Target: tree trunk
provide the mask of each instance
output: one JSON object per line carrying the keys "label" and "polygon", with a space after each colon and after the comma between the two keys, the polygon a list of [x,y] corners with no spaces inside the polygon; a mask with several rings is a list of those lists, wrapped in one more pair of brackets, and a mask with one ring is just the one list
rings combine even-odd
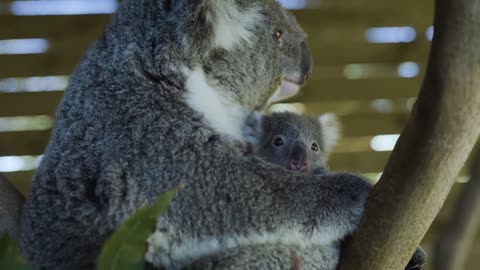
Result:
{"label": "tree trunk", "polygon": [[435,19],[435,33],[425,80],[410,119],[402,133],[379,182],[373,189],[366,206],[365,214],[357,232],[346,246],[339,269],[345,270],[367,270],[403,269],[440,209],[452,186],[457,175],[472,149],[480,133],[480,1],[472,0],[436,0]]}
{"label": "tree trunk", "polygon": [[480,225],[480,150],[472,166],[472,173],[470,181],[465,184],[449,223],[441,234],[440,238],[437,244],[436,251],[434,255],[434,262],[433,269],[438,270],[458,270],[465,269],[465,265],[471,250],[474,244],[476,234]]}

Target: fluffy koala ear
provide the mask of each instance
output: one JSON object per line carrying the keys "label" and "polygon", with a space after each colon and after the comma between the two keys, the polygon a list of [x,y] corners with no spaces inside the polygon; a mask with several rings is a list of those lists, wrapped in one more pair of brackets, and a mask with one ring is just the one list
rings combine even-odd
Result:
{"label": "fluffy koala ear", "polygon": [[242,136],[245,142],[251,144],[254,149],[256,145],[258,145],[261,139],[262,134],[263,116],[260,112],[256,111],[254,111],[248,118],[242,130]]}
{"label": "fluffy koala ear", "polygon": [[210,43],[216,48],[222,48],[229,50],[241,44],[250,44],[253,36],[253,29],[255,29],[255,25],[259,23],[262,19],[259,7],[255,6],[240,9],[234,0],[203,0],[199,7],[198,12],[201,12],[201,16],[196,16],[206,21],[203,22],[211,29]]}
{"label": "fluffy koala ear", "polygon": [[340,137],[340,132],[341,126],[336,115],[332,113],[329,113],[320,115],[317,119],[320,125],[323,138],[323,142],[324,148],[326,152],[330,152],[337,143]]}

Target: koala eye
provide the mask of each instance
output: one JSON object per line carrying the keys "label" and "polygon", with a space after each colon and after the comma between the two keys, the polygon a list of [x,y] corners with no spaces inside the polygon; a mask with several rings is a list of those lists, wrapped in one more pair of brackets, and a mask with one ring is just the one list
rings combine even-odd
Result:
{"label": "koala eye", "polygon": [[274,36],[277,41],[281,41],[279,40],[281,39],[283,35],[283,31],[281,30],[277,30],[274,35]]}
{"label": "koala eye", "polygon": [[318,145],[315,143],[313,143],[311,147],[311,150],[314,151],[318,151],[319,149]]}
{"label": "koala eye", "polygon": [[276,146],[282,146],[284,143],[282,138],[278,137],[276,139],[275,137],[274,144]]}

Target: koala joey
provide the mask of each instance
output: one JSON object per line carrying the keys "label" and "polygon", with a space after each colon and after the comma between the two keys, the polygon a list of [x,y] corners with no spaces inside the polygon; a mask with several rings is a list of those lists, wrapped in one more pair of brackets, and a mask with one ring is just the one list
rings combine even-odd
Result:
{"label": "koala joey", "polygon": [[243,130],[244,139],[249,145],[253,154],[267,161],[284,167],[291,170],[300,171],[308,173],[325,173],[327,169],[326,161],[332,149],[336,144],[339,138],[340,126],[339,122],[334,114],[324,114],[316,117],[301,115],[289,112],[281,112],[264,115],[258,112],[254,112],[247,120]]}

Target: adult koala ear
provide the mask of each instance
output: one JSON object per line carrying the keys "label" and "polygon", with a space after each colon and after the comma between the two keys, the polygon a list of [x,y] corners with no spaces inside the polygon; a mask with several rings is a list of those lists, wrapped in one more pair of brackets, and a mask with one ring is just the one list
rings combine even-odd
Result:
{"label": "adult koala ear", "polygon": [[260,15],[260,7],[253,5],[245,7],[239,7],[235,0],[201,0],[194,4],[195,5],[192,24],[193,30],[186,32],[193,34],[192,39],[193,43],[200,41],[206,42],[210,49],[217,48],[222,48],[227,50],[231,50],[236,46],[243,44],[250,44],[253,33],[252,30],[255,26],[262,18]]}
{"label": "adult koala ear", "polygon": [[340,133],[341,125],[336,115],[332,113],[323,114],[317,117],[317,121],[319,122],[323,139],[323,146],[326,152],[330,152],[337,143],[340,137]]}

